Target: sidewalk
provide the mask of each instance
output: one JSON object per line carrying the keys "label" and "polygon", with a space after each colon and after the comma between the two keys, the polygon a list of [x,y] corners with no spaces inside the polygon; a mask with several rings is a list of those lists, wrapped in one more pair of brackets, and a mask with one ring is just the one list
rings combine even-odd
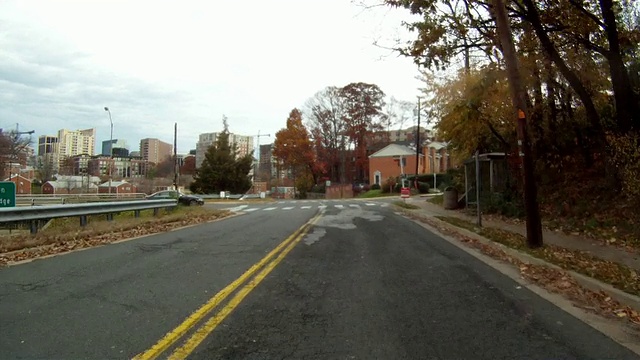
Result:
{"label": "sidewalk", "polygon": [[[640,254],[629,252],[614,246],[608,246],[595,242],[594,240],[543,229],[543,237],[545,244],[551,244],[568,249],[583,251],[601,259],[610,261],[625,265],[640,272]],[[411,203],[420,207],[420,212],[430,216],[443,216],[456,217],[476,224],[476,217],[467,215],[457,210],[445,210],[442,206],[428,202],[425,198],[411,197]],[[482,218],[482,222],[483,226],[501,229],[526,236],[526,224],[512,224],[499,220]]]}

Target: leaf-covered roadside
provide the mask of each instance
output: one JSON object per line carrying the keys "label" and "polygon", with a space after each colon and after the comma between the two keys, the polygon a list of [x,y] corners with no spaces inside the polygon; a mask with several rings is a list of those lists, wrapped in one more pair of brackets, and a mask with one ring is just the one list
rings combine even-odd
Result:
{"label": "leaf-covered roadside", "polygon": [[471,231],[491,240],[517,250],[522,251],[568,270],[574,271],[607,283],[619,289],[634,295],[640,295],[640,278],[637,272],[625,265],[601,259],[584,252],[566,249],[558,246],[547,244],[543,248],[533,249],[526,247],[526,241],[522,235],[504,230],[487,227],[479,228],[467,221],[454,217],[437,216],[437,218],[451,224]]}
{"label": "leaf-covered roadside", "polygon": [[55,254],[112,243],[124,239],[168,231],[181,227],[210,221],[229,216],[231,213],[227,211],[195,208],[197,209],[187,211],[170,213],[164,216],[145,219],[127,219],[120,221],[108,222],[104,220],[91,223],[84,229],[78,227],[70,231],[66,225],[52,231],[43,231],[33,236],[28,234],[5,237],[0,237],[0,267],[12,262],[22,261]]}
{"label": "leaf-covered roadside", "polygon": [[547,266],[530,264],[509,255],[504,251],[496,246],[486,244],[476,239],[463,235],[451,227],[444,225],[438,221],[409,212],[405,212],[407,216],[436,228],[442,233],[454,237],[468,246],[472,247],[493,258],[515,265],[523,278],[554,293],[560,294],[572,302],[574,306],[611,318],[626,319],[640,331],[640,312],[636,309],[623,305],[611,297],[604,291],[592,291],[580,285],[570,274],[565,271]]}

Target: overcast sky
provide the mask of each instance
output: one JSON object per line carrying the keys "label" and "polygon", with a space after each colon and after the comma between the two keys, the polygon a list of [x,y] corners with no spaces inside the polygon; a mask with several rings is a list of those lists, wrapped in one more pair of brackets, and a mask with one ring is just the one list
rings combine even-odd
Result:
{"label": "overcast sky", "polygon": [[271,134],[260,139],[261,144],[272,143],[276,131],[283,128],[291,108],[303,106],[307,99],[327,86],[343,86],[351,82],[376,83],[387,95],[414,102],[421,83],[415,79],[417,68],[410,60],[373,45],[375,39],[390,46],[397,37],[407,37],[400,22],[408,16],[405,11],[379,7],[367,10],[349,0],[223,0],[76,0],[0,0],[0,128],[14,129],[18,122],[21,130],[36,130],[35,136],[54,135],[62,128],[71,130],[95,127],[97,131],[97,153],[102,140],[109,140],[109,118],[103,107],[110,107],[114,125],[114,137],[127,140],[131,150],[138,150],[140,138],[150,137],[173,143],[173,124],[178,122],[178,153],[185,153],[194,148],[199,133],[221,131],[223,113],[229,118],[230,131],[242,135]]}

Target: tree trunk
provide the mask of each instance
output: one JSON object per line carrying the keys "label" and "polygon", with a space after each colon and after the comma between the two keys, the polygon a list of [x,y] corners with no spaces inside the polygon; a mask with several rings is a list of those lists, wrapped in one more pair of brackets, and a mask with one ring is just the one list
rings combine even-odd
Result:
{"label": "tree trunk", "polygon": [[526,19],[530,22],[533,27],[545,53],[549,58],[557,67],[560,72],[565,78],[576,93],[585,107],[586,115],[590,124],[593,129],[594,136],[597,144],[600,145],[604,144],[604,134],[598,113],[591,96],[580,79],[567,65],[558,52],[542,25],[538,10],[536,6],[532,0],[523,0],[528,12]]}
{"label": "tree trunk", "polygon": [[493,0],[493,8],[496,20],[497,32],[506,64],[514,109],[518,115],[518,130],[519,140],[524,155],[523,159],[524,183],[524,195],[526,214],[527,245],[532,248],[543,247],[542,227],[537,199],[537,188],[534,176],[534,164],[531,155],[531,151],[525,116],[528,113],[525,98],[526,94],[521,80],[517,58],[505,5],[503,0]]}
{"label": "tree trunk", "polygon": [[613,0],[601,0],[599,1],[605,27],[606,36],[609,44],[609,50],[607,56],[609,65],[612,84],[616,108],[616,113],[620,132],[625,133],[635,127],[640,126],[640,112],[638,108],[638,102],[634,95],[631,86],[630,78],[622,57],[618,35]]}

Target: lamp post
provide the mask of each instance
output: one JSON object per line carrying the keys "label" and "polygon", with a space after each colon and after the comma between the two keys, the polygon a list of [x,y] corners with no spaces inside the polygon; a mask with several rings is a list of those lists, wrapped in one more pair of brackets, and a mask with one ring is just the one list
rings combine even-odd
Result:
{"label": "lamp post", "polygon": [[420,139],[420,121],[421,119],[420,115],[421,109],[421,98],[419,95],[417,98],[418,102],[417,103],[417,118],[416,141],[416,157],[415,174],[414,185],[416,189],[418,189],[418,185],[419,163],[419,156],[421,152]]}
{"label": "lamp post", "polygon": [[111,113],[109,108],[104,106],[104,110],[108,113],[110,122],[110,151],[109,172],[109,193],[111,193],[112,179],[112,166],[111,162],[113,161],[113,125]]}

